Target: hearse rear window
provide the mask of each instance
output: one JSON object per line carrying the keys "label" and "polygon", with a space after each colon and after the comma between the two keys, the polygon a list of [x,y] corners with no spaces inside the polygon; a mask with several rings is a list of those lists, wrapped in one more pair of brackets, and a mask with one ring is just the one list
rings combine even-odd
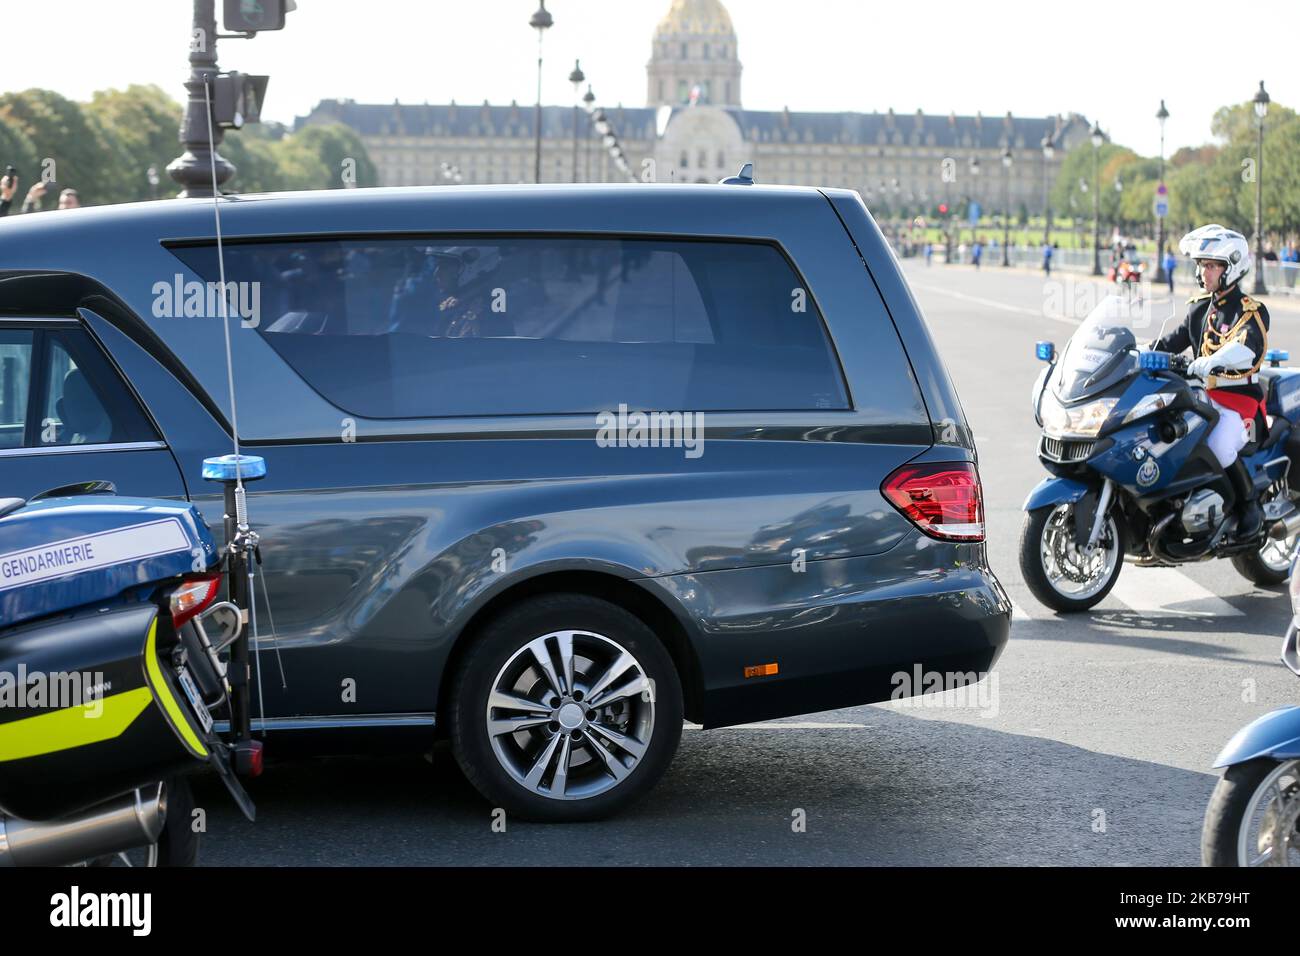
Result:
{"label": "hearse rear window", "polygon": [[[370,418],[589,413],[618,408],[695,411],[848,409],[842,374],[813,299],[780,250],[768,244],[741,242],[529,237],[525,238],[308,240],[229,244],[224,251],[231,303],[289,365],[330,402],[349,413]],[[204,281],[218,279],[215,246],[189,246],[171,250]]]}

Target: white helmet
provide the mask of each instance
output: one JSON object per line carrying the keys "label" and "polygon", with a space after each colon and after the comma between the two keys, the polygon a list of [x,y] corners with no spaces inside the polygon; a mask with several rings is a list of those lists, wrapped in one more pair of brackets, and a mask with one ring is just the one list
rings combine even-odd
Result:
{"label": "white helmet", "polygon": [[[1251,268],[1252,260],[1248,242],[1242,234],[1218,224],[1210,224],[1198,228],[1184,236],[1179,244],[1180,251],[1195,260],[1208,259],[1224,262],[1225,272],[1221,280],[1220,289],[1228,288],[1241,279]],[[1204,285],[1199,265],[1196,272],[1199,285]]]}

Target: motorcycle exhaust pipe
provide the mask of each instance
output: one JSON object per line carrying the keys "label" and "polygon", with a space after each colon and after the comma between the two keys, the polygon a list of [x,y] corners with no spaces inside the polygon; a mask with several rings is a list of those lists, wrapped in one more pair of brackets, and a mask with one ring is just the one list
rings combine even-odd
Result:
{"label": "motorcycle exhaust pipe", "polygon": [[153,844],[160,838],[166,818],[166,786],[160,782],[78,814],[48,822],[36,822],[0,815],[0,868],[26,866],[62,866]]}
{"label": "motorcycle exhaust pipe", "polygon": [[1275,522],[1269,529],[1269,536],[1276,540],[1284,540],[1300,531],[1300,509],[1296,509]]}

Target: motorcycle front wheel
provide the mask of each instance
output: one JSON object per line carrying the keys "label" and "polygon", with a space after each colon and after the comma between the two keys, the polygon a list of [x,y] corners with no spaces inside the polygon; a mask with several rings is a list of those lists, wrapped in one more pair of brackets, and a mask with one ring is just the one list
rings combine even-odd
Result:
{"label": "motorcycle front wheel", "polygon": [[1216,786],[1207,809],[1202,833],[1202,862],[1204,866],[1225,867],[1248,866],[1300,866],[1300,834],[1296,831],[1300,817],[1300,760],[1279,761],[1261,758],[1229,767]]}
{"label": "motorcycle front wheel", "polygon": [[1096,547],[1089,551],[1080,550],[1075,542],[1073,504],[1066,503],[1033,510],[1026,515],[1020,542],[1020,561],[1022,574],[1031,592],[1042,604],[1060,613],[1075,613],[1088,610],[1105,598],[1114,585],[1122,568],[1124,549],[1122,526],[1115,521],[1113,514],[1107,516]]}

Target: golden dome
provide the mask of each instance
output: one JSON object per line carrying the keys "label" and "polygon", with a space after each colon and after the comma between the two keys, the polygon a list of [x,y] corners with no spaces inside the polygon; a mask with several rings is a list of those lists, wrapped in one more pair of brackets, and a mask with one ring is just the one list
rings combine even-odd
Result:
{"label": "golden dome", "polygon": [[731,35],[735,33],[730,16],[720,0],[673,0],[670,10],[657,26],[656,35],[695,34]]}

